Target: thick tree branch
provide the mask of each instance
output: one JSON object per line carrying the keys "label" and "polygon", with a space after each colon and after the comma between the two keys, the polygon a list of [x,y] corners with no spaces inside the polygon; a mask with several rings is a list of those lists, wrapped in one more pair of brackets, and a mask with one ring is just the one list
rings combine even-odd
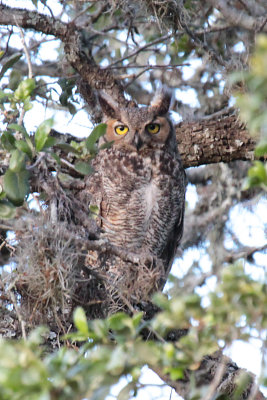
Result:
{"label": "thick tree branch", "polygon": [[214,398],[220,395],[226,396],[228,400],[236,398],[235,391],[242,375],[244,379],[244,385],[238,398],[241,400],[249,399],[260,400],[264,400],[265,398],[256,384],[254,375],[238,367],[232,360],[225,356],[219,351],[218,351],[211,355],[204,357],[198,369],[194,371],[187,371],[183,380],[172,380],[168,375],[164,374],[160,368],[151,367],[165,383],[174,388],[177,393],[184,398],[187,398],[190,391],[191,382],[194,381],[197,387],[200,387],[210,385],[204,397],[206,400]]}
{"label": "thick tree branch", "polygon": [[223,162],[228,162],[236,160],[252,160],[254,157],[253,151],[255,146],[255,142],[251,137],[245,127],[235,114],[225,115],[219,117],[215,116],[201,121],[186,122],[182,122],[176,126],[176,133],[179,149],[183,162],[184,168],[212,163]]}
{"label": "thick tree branch", "polygon": [[0,25],[7,25],[18,26],[25,29],[32,29],[38,32],[41,32],[48,35],[52,35],[62,40],[66,37],[66,34],[68,29],[68,25],[60,21],[34,11],[27,10],[13,7],[12,8],[2,4],[0,6]]}
{"label": "thick tree branch", "polygon": [[[88,33],[79,28],[73,23],[66,24],[58,20],[39,13],[17,8],[11,8],[4,5],[0,5],[0,24],[18,26],[25,29],[30,29],[57,37],[64,43],[66,56],[69,62],[87,84],[97,89],[104,89],[116,99],[120,105],[127,105],[128,103],[123,94],[123,87],[119,81],[115,79],[111,71],[107,69],[101,69],[95,62],[90,53],[90,48],[88,42]],[[88,103],[92,102],[92,92],[88,96],[84,93],[85,98]]]}
{"label": "thick tree branch", "polygon": [[[208,119],[204,119],[199,121],[186,122],[182,122],[175,126],[178,145],[184,167],[186,168],[208,164],[223,162],[227,163],[238,160],[254,160],[254,154],[255,142],[239,119],[236,114],[231,113],[230,115],[225,115],[219,118],[216,116],[212,116]],[[61,133],[53,130],[52,136],[57,137],[60,141],[67,142],[71,140],[79,141],[80,139],[75,138],[70,134]]]}
{"label": "thick tree branch", "polygon": [[[115,79],[111,71],[107,69],[101,69],[95,62],[93,58],[88,51],[88,43],[86,44],[87,48],[86,47],[87,53],[83,49],[83,32],[78,30],[76,26],[70,23],[67,35],[64,39],[66,56],[69,62],[72,66],[80,75],[83,81],[85,81],[87,85],[97,89],[105,89],[105,91],[116,99],[121,106],[127,106],[127,101],[124,96],[124,92],[123,87],[119,81]],[[89,104],[91,101],[91,95],[87,99],[86,93],[82,93]]]}

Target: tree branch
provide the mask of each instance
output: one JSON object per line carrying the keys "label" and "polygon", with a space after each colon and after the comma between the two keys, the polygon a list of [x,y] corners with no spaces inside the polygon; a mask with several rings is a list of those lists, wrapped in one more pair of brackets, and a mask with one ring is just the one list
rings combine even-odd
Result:
{"label": "tree branch", "polygon": [[[221,395],[225,395],[229,400],[235,398],[235,391],[239,382],[240,378],[243,379],[242,393],[240,393],[238,398],[241,400],[249,399],[260,400],[264,400],[265,398],[259,389],[255,381],[255,376],[245,370],[240,368],[229,358],[225,356],[219,351],[209,356],[205,356],[201,362],[199,368],[194,371],[187,371],[183,380],[172,380],[168,375],[164,374],[160,368],[151,367],[164,382],[173,388],[181,396],[186,399],[190,390],[191,381],[195,382],[197,387],[204,387],[210,385],[208,390],[202,398],[216,398]],[[212,393],[207,392],[212,389]]]}
{"label": "tree branch", "polygon": [[182,158],[184,168],[206,164],[222,162],[228,162],[236,160],[252,160],[254,156],[255,141],[251,137],[243,124],[235,114],[227,114],[220,117],[212,116],[208,119],[190,122],[182,122],[175,127],[179,150]]}
{"label": "tree branch", "polygon": [[52,35],[62,40],[66,37],[66,34],[68,29],[68,25],[58,20],[54,20],[54,19],[43,14],[33,11],[12,7],[12,8],[2,4],[0,4],[0,25],[9,25],[18,26],[25,29],[32,29],[38,32],[41,32],[48,35]]}
{"label": "tree branch", "polygon": [[[17,8],[12,8],[4,5],[0,5],[0,24],[5,25],[15,25],[25,29],[30,29],[57,37],[64,43],[66,56],[71,65],[80,75],[83,80],[89,85],[96,89],[104,89],[116,99],[121,106],[127,106],[128,102],[125,98],[123,92],[123,87],[120,82],[116,79],[110,70],[100,68],[95,62],[90,53],[90,48],[87,40],[85,31],[79,28],[73,23],[66,24],[58,20],[39,13]],[[86,100],[90,105],[92,93],[88,97],[84,92]]]}
{"label": "tree branch", "polygon": [[[186,122],[182,122],[175,126],[177,141],[184,168],[216,163],[221,162],[227,163],[238,160],[245,160],[250,161],[254,159],[254,154],[255,142],[248,132],[243,123],[241,123],[236,114],[231,113],[230,115],[224,115],[220,118],[212,115],[209,119],[205,119],[198,121]],[[56,137],[63,142],[70,142],[72,139],[78,142],[82,140],[72,136],[71,134],[63,132],[61,133],[52,129],[52,136]]]}
{"label": "tree branch", "polygon": [[227,6],[227,1],[223,0],[207,0],[211,5],[216,8],[222,13],[226,20],[234,26],[239,26],[247,30],[258,32],[260,31],[267,32],[266,15],[258,17],[254,17],[249,15],[244,11],[237,9],[231,5]]}
{"label": "tree branch", "polygon": [[226,256],[225,257],[225,262],[229,263],[233,263],[237,260],[241,258],[250,259],[250,261],[253,257],[254,253],[263,251],[267,249],[267,244],[266,244],[262,246],[254,247],[244,246],[244,247],[235,252],[227,252]]}

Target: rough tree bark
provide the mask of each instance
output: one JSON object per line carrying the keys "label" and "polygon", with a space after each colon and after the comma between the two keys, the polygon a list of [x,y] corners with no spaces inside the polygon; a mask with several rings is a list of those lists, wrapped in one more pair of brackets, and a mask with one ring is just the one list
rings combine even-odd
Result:
{"label": "rough tree bark", "polygon": [[250,160],[254,159],[254,154],[255,142],[250,136],[243,123],[240,122],[236,114],[224,115],[207,118],[201,121],[187,122],[183,122],[176,126],[176,133],[179,149],[183,162],[184,168],[212,163],[222,162],[228,162],[236,160]]}

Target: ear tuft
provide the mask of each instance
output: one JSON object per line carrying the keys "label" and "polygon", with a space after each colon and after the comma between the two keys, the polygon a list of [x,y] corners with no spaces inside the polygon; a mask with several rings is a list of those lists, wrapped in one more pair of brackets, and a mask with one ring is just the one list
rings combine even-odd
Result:
{"label": "ear tuft", "polygon": [[119,106],[117,102],[110,96],[103,91],[102,90],[98,92],[98,100],[104,115],[109,118],[120,119],[120,115]]}
{"label": "ear tuft", "polygon": [[152,100],[150,108],[155,114],[155,115],[159,115],[162,116],[168,113],[171,104],[172,96],[172,91],[169,87],[163,86],[158,90]]}

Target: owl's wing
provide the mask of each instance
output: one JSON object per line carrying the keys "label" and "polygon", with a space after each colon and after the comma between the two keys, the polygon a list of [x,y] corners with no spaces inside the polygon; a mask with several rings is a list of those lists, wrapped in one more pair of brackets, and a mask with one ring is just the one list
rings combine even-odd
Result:
{"label": "owl's wing", "polygon": [[100,171],[99,171],[95,168],[96,164],[95,161],[93,167],[95,169],[95,173],[94,173],[87,178],[86,183],[86,190],[88,194],[88,203],[89,211],[91,215],[92,218],[96,220],[99,227],[102,225],[101,221],[103,202],[103,190],[102,177]]}
{"label": "owl's wing", "polygon": [[178,194],[178,206],[176,210],[176,219],[173,227],[167,238],[166,244],[162,253],[161,257],[164,267],[165,272],[165,276],[162,282],[161,289],[163,288],[165,284],[173,263],[177,250],[182,238],[183,234],[184,217],[185,205],[185,191],[187,179],[184,170],[181,169],[180,172],[181,173],[176,195]]}
{"label": "owl's wing", "polygon": [[179,216],[175,225],[174,226],[172,231],[171,231],[169,236],[164,250],[160,258],[162,260],[165,272],[165,276],[161,278],[158,289],[162,290],[165,285],[172,266],[176,253],[178,247],[181,241],[183,233],[184,214],[184,210],[185,209],[181,208]]}
{"label": "owl's wing", "polygon": [[185,206],[181,205],[179,216],[170,236],[169,236],[167,244],[162,256],[165,262],[164,265],[166,265],[166,274],[168,275],[170,271],[177,249],[181,241],[183,233],[184,215],[184,207]]}

